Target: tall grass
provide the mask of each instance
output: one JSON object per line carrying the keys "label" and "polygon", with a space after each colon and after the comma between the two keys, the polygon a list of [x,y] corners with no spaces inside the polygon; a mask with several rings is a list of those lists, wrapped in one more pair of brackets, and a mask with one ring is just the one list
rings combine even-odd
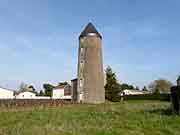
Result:
{"label": "tall grass", "polygon": [[109,103],[98,105],[88,105],[84,104],[78,105],[68,105],[60,107],[38,108],[20,109],[20,111],[15,109],[4,112],[0,112],[0,135],[64,135],[180,135],[180,119],[178,116],[172,115],[170,109],[169,111],[170,104],[169,102],[151,101],[144,101],[128,101],[117,103]]}

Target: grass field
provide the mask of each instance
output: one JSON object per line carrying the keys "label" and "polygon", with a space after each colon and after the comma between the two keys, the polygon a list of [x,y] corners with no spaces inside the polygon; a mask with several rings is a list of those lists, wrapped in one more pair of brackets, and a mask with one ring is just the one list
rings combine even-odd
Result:
{"label": "grass field", "polygon": [[170,103],[166,102],[154,101],[129,101],[127,102],[113,103],[109,103],[98,105],[67,105],[62,107],[56,108],[38,108],[18,109],[14,109],[7,111],[4,110],[0,112],[0,135],[180,135],[180,117],[171,114],[170,109]]}

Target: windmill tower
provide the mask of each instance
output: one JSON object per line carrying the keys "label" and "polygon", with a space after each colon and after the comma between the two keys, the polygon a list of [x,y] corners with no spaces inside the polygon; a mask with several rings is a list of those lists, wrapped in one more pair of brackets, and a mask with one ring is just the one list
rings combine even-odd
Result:
{"label": "windmill tower", "polygon": [[89,23],[79,37],[79,47],[78,66],[78,81],[77,94],[77,98],[78,102],[89,103],[101,103],[105,102],[105,98],[104,81],[103,62],[102,59],[102,42],[101,44],[102,37],[95,28],[92,23]]}
{"label": "windmill tower", "polygon": [[180,75],[177,79],[177,86],[180,86]]}

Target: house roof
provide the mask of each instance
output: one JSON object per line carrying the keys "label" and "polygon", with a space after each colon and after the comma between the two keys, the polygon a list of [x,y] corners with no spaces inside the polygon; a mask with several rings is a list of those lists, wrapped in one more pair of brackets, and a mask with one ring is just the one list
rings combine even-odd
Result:
{"label": "house roof", "polygon": [[6,88],[0,86],[0,89],[2,89],[14,92],[15,90],[10,89]]}
{"label": "house roof", "polygon": [[142,92],[143,94],[144,91],[137,90],[131,89],[126,89],[124,90],[122,91],[126,91],[125,90],[127,91],[127,90],[133,92]]}
{"label": "house roof", "polygon": [[35,94],[34,92],[30,91],[18,91],[14,93],[16,94],[14,95],[17,95],[21,93],[28,92]]}
{"label": "house roof", "polygon": [[63,89],[70,87],[70,85],[68,84],[62,84],[60,85],[59,85],[53,88],[54,89],[56,90]]}
{"label": "house roof", "polygon": [[55,87],[53,88],[55,89],[62,89],[66,86],[64,85],[59,85]]}
{"label": "house roof", "polygon": [[95,34],[102,39],[102,37],[98,31],[96,30],[95,26],[91,23],[89,23],[81,33],[79,37],[80,38],[85,37],[90,33],[94,33]]}

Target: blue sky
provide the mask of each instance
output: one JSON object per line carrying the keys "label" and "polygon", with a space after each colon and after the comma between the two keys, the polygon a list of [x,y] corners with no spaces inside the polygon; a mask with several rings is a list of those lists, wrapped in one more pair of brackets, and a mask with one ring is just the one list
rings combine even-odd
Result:
{"label": "blue sky", "polygon": [[69,81],[76,76],[77,66],[78,36],[90,20],[95,25],[103,37],[103,49],[104,67],[110,65],[116,73],[118,80],[122,83],[124,82],[140,86],[147,85],[155,79],[162,78],[168,79],[174,83],[177,77],[180,73],[180,63],[179,59],[180,45],[180,13],[180,0],[25,0],[0,0],[0,82],[0,86],[13,89],[17,89],[21,82],[35,85],[37,89],[42,89],[42,84],[48,82],[54,84],[61,81]]}

